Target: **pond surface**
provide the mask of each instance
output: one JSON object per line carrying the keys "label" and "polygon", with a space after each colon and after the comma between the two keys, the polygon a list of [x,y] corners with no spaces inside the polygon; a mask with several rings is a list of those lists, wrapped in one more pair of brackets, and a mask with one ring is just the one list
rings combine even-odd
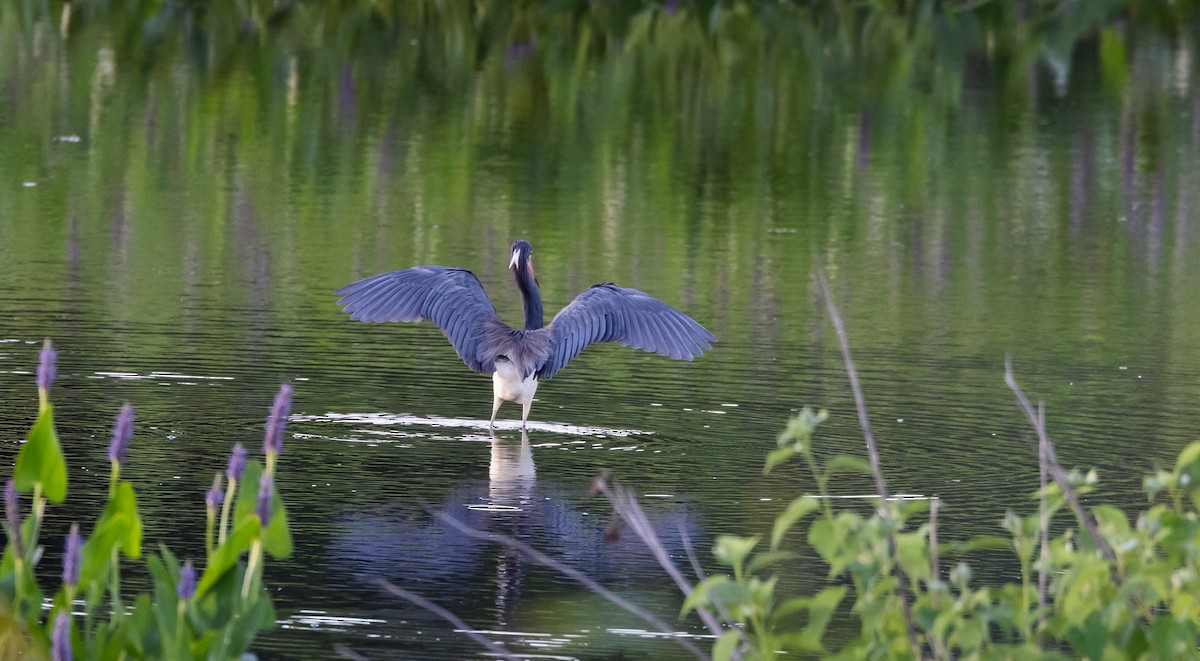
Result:
{"label": "pond surface", "polygon": [[[685,534],[708,567],[714,535],[763,533],[782,504],[814,487],[796,465],[762,476],[763,460],[789,416],[806,404],[831,410],[816,440],[819,454],[864,454],[847,379],[811,273],[823,266],[845,318],[892,491],[942,498],[942,536],[997,534],[1006,507],[1033,508],[1037,455],[1001,374],[1008,353],[1027,392],[1044,400],[1063,463],[1100,470],[1099,497],[1130,508],[1142,505],[1141,476],[1200,436],[1200,112],[1191,50],[1158,42],[1139,46],[1130,87],[1114,93],[1084,61],[1061,90],[1036,66],[1024,85],[997,82],[983,66],[951,89],[911,89],[875,103],[835,80],[788,86],[789,104],[731,91],[721,105],[709,93],[654,92],[654,72],[618,55],[574,69],[531,63],[512,50],[454,78],[418,33],[388,60],[338,63],[266,51],[208,69],[183,52],[159,51],[153,67],[125,51],[110,25],[83,26],[63,39],[55,22],[25,25],[11,11],[0,15],[0,436],[10,461],[36,409],[33,371],[41,338],[52,337],[60,353],[55,399],[72,480],[69,506],[52,508],[52,530],[93,518],[107,487],[106,439],[121,401],[135,404],[138,424],[126,474],[138,486],[149,548],[165,540],[183,557],[203,555],[203,494],[235,441],[257,448],[268,408],[281,381],[297,393],[278,480],[290,513],[296,555],[266,568],[282,624],[255,645],[264,656],[333,657],[339,644],[368,657],[462,658],[480,649],[440,619],[381,591],[370,579],[380,576],[437,602],[512,649],[549,658],[670,658],[679,649],[578,585],[503,548],[456,533],[428,512],[441,509],[473,526],[518,537],[674,623],[682,598],[632,534],[605,542],[611,510],[586,492],[602,469],[635,490],[672,555],[683,562]],[[507,271],[508,245],[528,238],[549,315],[590,284],[609,281],[646,291],[689,313],[721,339],[713,352],[690,364],[610,345],[592,347],[538,391],[527,439],[516,430],[511,403],[495,436],[487,434],[491,380],[467,370],[434,326],[352,323],[338,308],[332,290],[367,275],[419,264],[459,265],[476,272],[505,320],[520,323],[520,297]],[[788,589],[808,589],[825,575],[796,537],[801,558],[784,573]],[[1012,576],[1014,564],[1000,553],[972,561],[983,578]],[[843,495],[871,493],[867,480],[849,477],[832,488]],[[679,630],[701,635],[698,623],[684,619]]]}

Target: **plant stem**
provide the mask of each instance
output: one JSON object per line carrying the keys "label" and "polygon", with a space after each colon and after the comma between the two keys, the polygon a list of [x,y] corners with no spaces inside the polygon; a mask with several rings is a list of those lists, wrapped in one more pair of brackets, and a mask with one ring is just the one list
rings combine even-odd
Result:
{"label": "plant stem", "polygon": [[226,537],[228,520],[232,502],[235,495],[238,481],[230,476],[223,501],[220,523],[218,530],[218,545],[224,544]]}
{"label": "plant stem", "polygon": [[119,561],[120,543],[113,545],[110,561],[110,581],[109,585],[112,604],[112,613],[110,623],[110,628],[115,629],[123,615],[123,609],[121,604],[120,589],[120,565]]}
{"label": "plant stem", "polygon": [[214,550],[213,541],[215,520],[216,512],[211,508],[206,508],[206,530],[205,534],[206,554],[206,558],[211,558]]}
{"label": "plant stem", "polygon": [[120,462],[114,459],[110,460],[111,466],[111,471],[109,495],[110,500],[115,496],[120,474]]}
{"label": "plant stem", "polygon": [[[1039,484],[1040,488],[1039,499],[1040,564],[1038,571],[1038,614],[1036,628],[1036,639],[1040,648],[1046,613],[1047,572],[1049,561],[1049,541],[1048,537],[1049,515],[1047,504],[1048,473],[1047,458],[1047,438],[1043,435],[1039,435]],[[1044,407],[1039,402],[1038,413],[1038,423],[1044,430],[1045,424],[1045,418]]]}
{"label": "plant stem", "polygon": [[261,536],[253,541],[250,552],[249,560],[246,572],[244,576],[242,590],[241,594],[243,602],[248,599],[252,585],[259,566],[263,550]]}

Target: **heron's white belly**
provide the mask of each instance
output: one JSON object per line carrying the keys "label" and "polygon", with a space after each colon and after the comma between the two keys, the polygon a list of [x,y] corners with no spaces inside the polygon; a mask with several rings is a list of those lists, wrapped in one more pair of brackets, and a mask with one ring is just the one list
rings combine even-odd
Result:
{"label": "heron's white belly", "polygon": [[537,390],[538,382],[533,374],[524,380],[512,363],[506,360],[497,360],[495,364],[496,370],[493,374],[493,384],[494,396],[503,401],[512,401],[523,405],[531,403]]}

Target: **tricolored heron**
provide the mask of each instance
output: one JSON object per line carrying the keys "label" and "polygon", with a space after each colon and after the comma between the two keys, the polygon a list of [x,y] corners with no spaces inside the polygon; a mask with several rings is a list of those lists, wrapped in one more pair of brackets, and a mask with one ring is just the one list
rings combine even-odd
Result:
{"label": "tricolored heron", "polygon": [[419,266],[372,276],[339,289],[335,293],[342,296],[338,302],[353,320],[368,322],[432,321],[441,329],[465,364],[476,372],[492,374],[494,399],[489,428],[494,428],[496,414],[503,401],[520,403],[524,429],[539,381],[550,379],[588,345],[598,342],[612,342],[681,360],[692,360],[711,347],[716,338],[692,318],[643,292],[609,283],[595,284],[580,294],[547,325],[543,324],[543,306],[531,261],[532,247],[526,240],[514,241],[509,266],[523,297],[524,329],[514,329],[501,321],[476,275],[465,269],[440,266]]}

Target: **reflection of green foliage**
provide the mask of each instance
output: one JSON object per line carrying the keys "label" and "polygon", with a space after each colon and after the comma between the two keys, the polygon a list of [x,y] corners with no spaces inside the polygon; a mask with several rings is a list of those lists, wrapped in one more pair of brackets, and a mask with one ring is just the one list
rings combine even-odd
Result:
{"label": "reflection of green foliage", "polygon": [[[930,500],[885,503],[869,516],[853,511],[822,510],[817,500],[829,501],[824,482],[816,480],[817,493],[799,497],[777,518],[769,552],[758,551],[759,537],[718,537],[713,554],[733,575],[718,574],[703,581],[685,602],[684,613],[703,606],[727,613],[740,625],[714,642],[713,659],[728,659],[739,647],[744,659],[774,658],[778,651],[831,655],[823,632],[846,595],[854,599],[850,610],[861,625],[859,633],[836,652],[837,658],[912,658],[888,537],[895,537],[899,562],[910,588],[913,619],[920,647],[935,658],[1058,659],[1067,648],[1080,658],[1194,658],[1200,637],[1200,556],[1196,551],[1200,486],[1200,445],[1197,441],[1181,452],[1173,470],[1158,472],[1146,480],[1146,490],[1154,504],[1131,519],[1117,507],[1097,505],[1090,508],[1100,535],[1117,554],[1111,562],[1103,556],[1087,533],[1070,529],[1049,540],[1044,558],[1040,558],[1041,513],[1022,516],[1010,511],[1003,522],[1011,538],[985,537],[939,545],[940,556],[963,556],[983,549],[1011,548],[1021,565],[1021,582],[988,587],[972,585],[970,565],[960,561],[946,576],[935,566],[931,521],[906,531],[906,524],[929,509]],[[772,567],[792,557],[779,550],[785,535],[815,511],[819,514],[808,526],[807,541],[829,568],[829,579],[848,584],[824,588],[813,595],[781,599],[776,590],[778,577]],[[829,473],[811,454],[812,431],[825,418],[805,408],[780,437],[780,448],[803,457],[816,477]],[[1045,492],[1045,513],[1049,520],[1066,507],[1063,491],[1053,484]],[[1095,473],[1071,473],[1069,487],[1084,494],[1095,481]],[[1039,605],[1037,571],[1049,576],[1044,608]],[[777,450],[767,467],[787,461]]]}
{"label": "reflection of green foliage", "polygon": [[[57,640],[59,646],[67,639],[77,658],[237,658],[247,649],[258,631],[274,626],[274,611],[269,595],[261,583],[263,550],[280,559],[290,555],[292,546],[286,515],[278,493],[272,490],[273,513],[265,531],[253,510],[263,466],[251,461],[236,496],[239,502],[231,536],[210,551],[198,587],[193,574],[190,589],[183,587],[183,566],[165,545],[144,559],[153,581],[153,593],[136,595],[131,614],[123,606],[120,579],[121,556],[134,560],[142,558],[142,524],[133,483],[117,480],[119,461],[113,461],[112,489],[105,507],[75,561],[78,571],[78,584],[63,583],[53,596],[50,612],[44,612],[42,592],[35,577],[42,557],[39,535],[48,502],[60,503],[66,498],[66,462],[53,427],[53,410],[44,391],[42,409],[15,466],[14,492],[32,492],[32,508],[22,523],[17,501],[8,504],[5,525],[7,540],[0,566],[0,658],[46,657],[52,645],[54,624],[61,615],[71,621],[68,638]],[[77,597],[83,599],[83,616],[70,614],[79,609]],[[231,488],[225,497],[235,498]]]}

